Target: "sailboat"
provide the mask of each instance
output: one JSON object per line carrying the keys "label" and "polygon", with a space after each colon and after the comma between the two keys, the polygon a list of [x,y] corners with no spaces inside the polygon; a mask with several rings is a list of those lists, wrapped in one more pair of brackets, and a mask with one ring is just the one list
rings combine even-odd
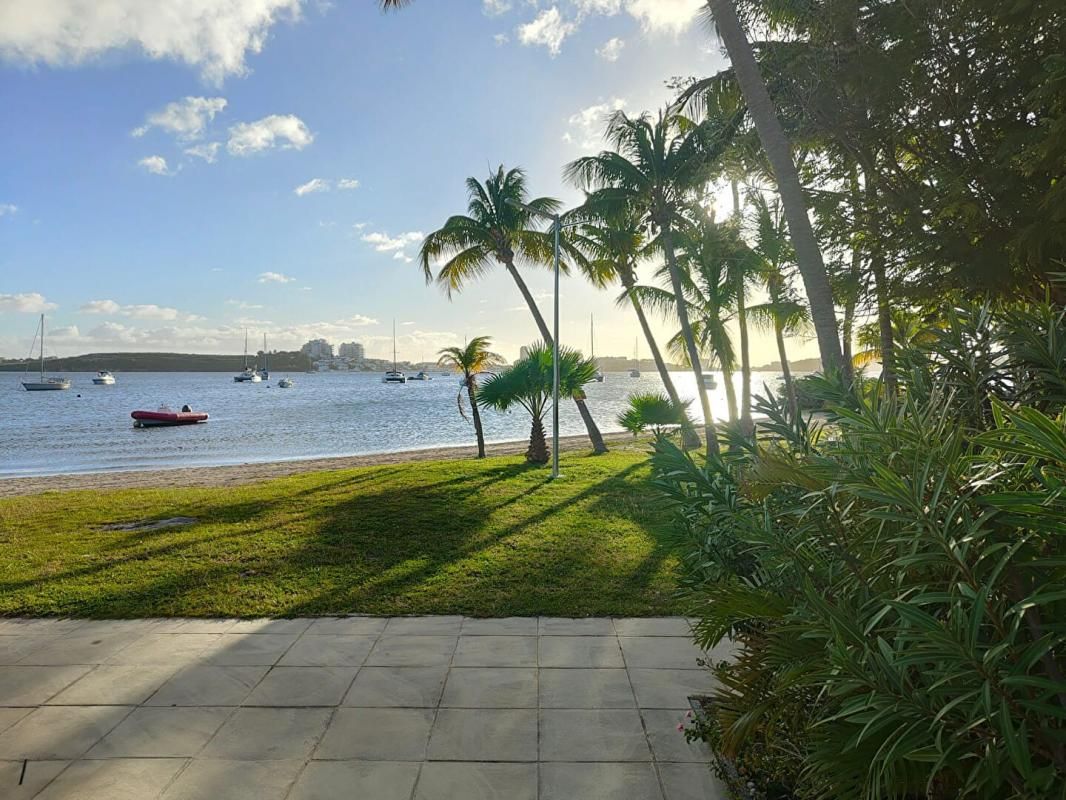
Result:
{"label": "sailboat", "polygon": [[262,380],[269,380],[269,358],[267,348],[267,338],[264,332],[263,339],[263,366],[256,370]]}
{"label": "sailboat", "polygon": [[44,314],[41,314],[39,326],[40,340],[40,375],[38,381],[23,381],[22,385],[26,391],[43,391],[66,390],[71,389],[71,383],[69,379],[62,377],[45,377],[44,370],[44,354],[45,320]]}
{"label": "sailboat", "polygon": [[394,384],[404,384],[408,381],[405,374],[397,369],[396,342],[396,327],[394,318],[393,325],[393,366],[392,370],[386,371],[383,377],[383,383]]}
{"label": "sailboat", "polygon": [[248,366],[248,332],[246,328],[245,336],[244,353],[244,367],[243,372],[233,377],[234,382],[242,383],[245,382],[261,382],[262,378],[258,371]]}
{"label": "sailboat", "polygon": [[[590,315],[590,359],[595,364],[596,364],[594,352],[594,319],[592,315]],[[604,382],[605,376],[599,368],[597,364],[593,378],[593,382]]]}
{"label": "sailboat", "polygon": [[639,365],[639,360],[638,341],[635,337],[634,346],[634,368],[629,371],[629,378],[640,378],[641,376]]}

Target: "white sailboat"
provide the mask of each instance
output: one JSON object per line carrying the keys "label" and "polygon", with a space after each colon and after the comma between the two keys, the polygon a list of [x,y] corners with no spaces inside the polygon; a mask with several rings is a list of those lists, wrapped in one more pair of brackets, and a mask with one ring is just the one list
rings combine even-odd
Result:
{"label": "white sailboat", "polygon": [[[596,365],[594,350],[594,319],[592,315],[590,315],[590,359]],[[597,364],[593,379],[594,382],[604,382],[605,376],[599,368]]]}
{"label": "white sailboat", "polygon": [[262,378],[258,371],[248,366],[248,332],[246,328],[245,336],[244,351],[244,367],[243,372],[233,377],[234,382],[242,383],[245,382],[261,382]]}
{"label": "white sailboat", "polygon": [[386,371],[383,377],[383,383],[392,384],[406,384],[408,379],[405,374],[397,369],[396,342],[396,327],[394,318],[393,325],[393,366],[392,370]]}
{"label": "white sailboat", "polygon": [[22,385],[26,391],[44,391],[67,390],[71,388],[71,383],[69,379],[62,377],[46,377],[44,373],[44,354],[45,320],[44,314],[41,314],[39,326],[40,342],[40,373],[38,381],[23,381]]}
{"label": "white sailboat", "polygon": [[640,363],[639,358],[638,339],[635,338],[634,345],[634,368],[629,371],[629,378],[640,378],[641,376],[639,365]]}
{"label": "white sailboat", "polygon": [[257,363],[257,372],[262,380],[269,380],[269,358],[267,348],[267,337],[264,332],[263,339],[263,365],[260,369]]}

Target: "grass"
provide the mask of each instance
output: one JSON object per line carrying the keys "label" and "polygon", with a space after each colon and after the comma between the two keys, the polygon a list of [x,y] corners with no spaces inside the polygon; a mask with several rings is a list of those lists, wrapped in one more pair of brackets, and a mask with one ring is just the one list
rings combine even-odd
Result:
{"label": "grass", "polygon": [[[546,469],[528,467],[520,457],[412,463],[306,474],[238,487],[66,492],[0,500],[0,615],[72,615],[96,617],[190,616],[283,616],[348,613],[397,614],[459,613],[477,616],[536,615],[653,615],[679,613],[675,592],[676,559],[666,543],[667,521],[646,481],[648,470],[643,452],[622,450],[600,457],[563,454],[563,480],[551,482]],[[104,530],[104,524],[193,516],[198,524],[146,532]]]}

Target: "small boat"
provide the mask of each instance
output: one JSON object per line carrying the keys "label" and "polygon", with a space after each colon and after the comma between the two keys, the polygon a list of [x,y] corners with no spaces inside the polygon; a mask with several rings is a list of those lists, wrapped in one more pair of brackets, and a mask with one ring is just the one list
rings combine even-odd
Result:
{"label": "small boat", "polygon": [[707,390],[712,391],[718,389],[718,384],[716,379],[713,373],[708,373],[704,375],[705,381],[705,386]]}
{"label": "small boat", "polygon": [[382,382],[388,384],[406,384],[408,379],[405,374],[397,369],[396,350],[396,340],[395,319],[393,322],[393,369],[385,372]]}
{"label": "small boat", "polygon": [[63,377],[45,377],[44,372],[44,354],[45,320],[44,314],[41,314],[39,326],[40,330],[40,373],[38,381],[23,381],[22,385],[26,391],[44,391],[67,390],[71,389],[71,381]]}
{"label": "small boat", "polygon": [[[594,320],[591,314],[590,316],[590,359],[595,365],[594,344]],[[597,365],[592,380],[594,382],[604,382],[604,375]]]}
{"label": "small boat", "polygon": [[430,381],[434,379],[427,373],[423,371],[419,371],[415,376],[408,378],[408,380],[415,381]]}
{"label": "small boat", "polygon": [[269,380],[269,358],[267,348],[267,338],[264,332],[263,339],[263,366],[256,370],[262,380]]}
{"label": "small boat", "polygon": [[278,385],[279,388],[291,388],[295,386],[295,381],[289,377],[286,377],[279,380]]}
{"label": "small boat", "polygon": [[634,368],[629,371],[629,378],[640,378],[641,376],[639,366],[640,362],[639,359],[638,340],[635,338],[634,349]]}
{"label": "small boat", "polygon": [[159,427],[188,425],[206,422],[209,416],[206,412],[181,411],[176,412],[162,406],[158,411],[137,410],[131,413],[135,427]]}
{"label": "small boat", "polygon": [[92,380],[93,384],[98,385],[114,385],[116,381],[114,375],[110,372],[106,370],[100,370]]}
{"label": "small boat", "polygon": [[262,381],[262,376],[259,371],[249,366],[248,361],[248,333],[246,329],[244,349],[244,370],[233,378],[234,382],[240,383],[249,382],[253,383]]}

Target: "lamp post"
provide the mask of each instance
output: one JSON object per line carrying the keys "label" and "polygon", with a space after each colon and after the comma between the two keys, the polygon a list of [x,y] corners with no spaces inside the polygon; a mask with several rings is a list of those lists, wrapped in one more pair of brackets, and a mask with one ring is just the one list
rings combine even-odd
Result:
{"label": "lamp post", "polygon": [[509,198],[504,201],[514,207],[519,208],[535,216],[551,220],[554,240],[554,296],[553,301],[554,311],[552,344],[553,362],[553,403],[552,426],[552,479],[560,478],[559,467],[559,416],[560,382],[559,332],[560,316],[560,246],[561,230],[564,226],[560,215],[550,213]]}

